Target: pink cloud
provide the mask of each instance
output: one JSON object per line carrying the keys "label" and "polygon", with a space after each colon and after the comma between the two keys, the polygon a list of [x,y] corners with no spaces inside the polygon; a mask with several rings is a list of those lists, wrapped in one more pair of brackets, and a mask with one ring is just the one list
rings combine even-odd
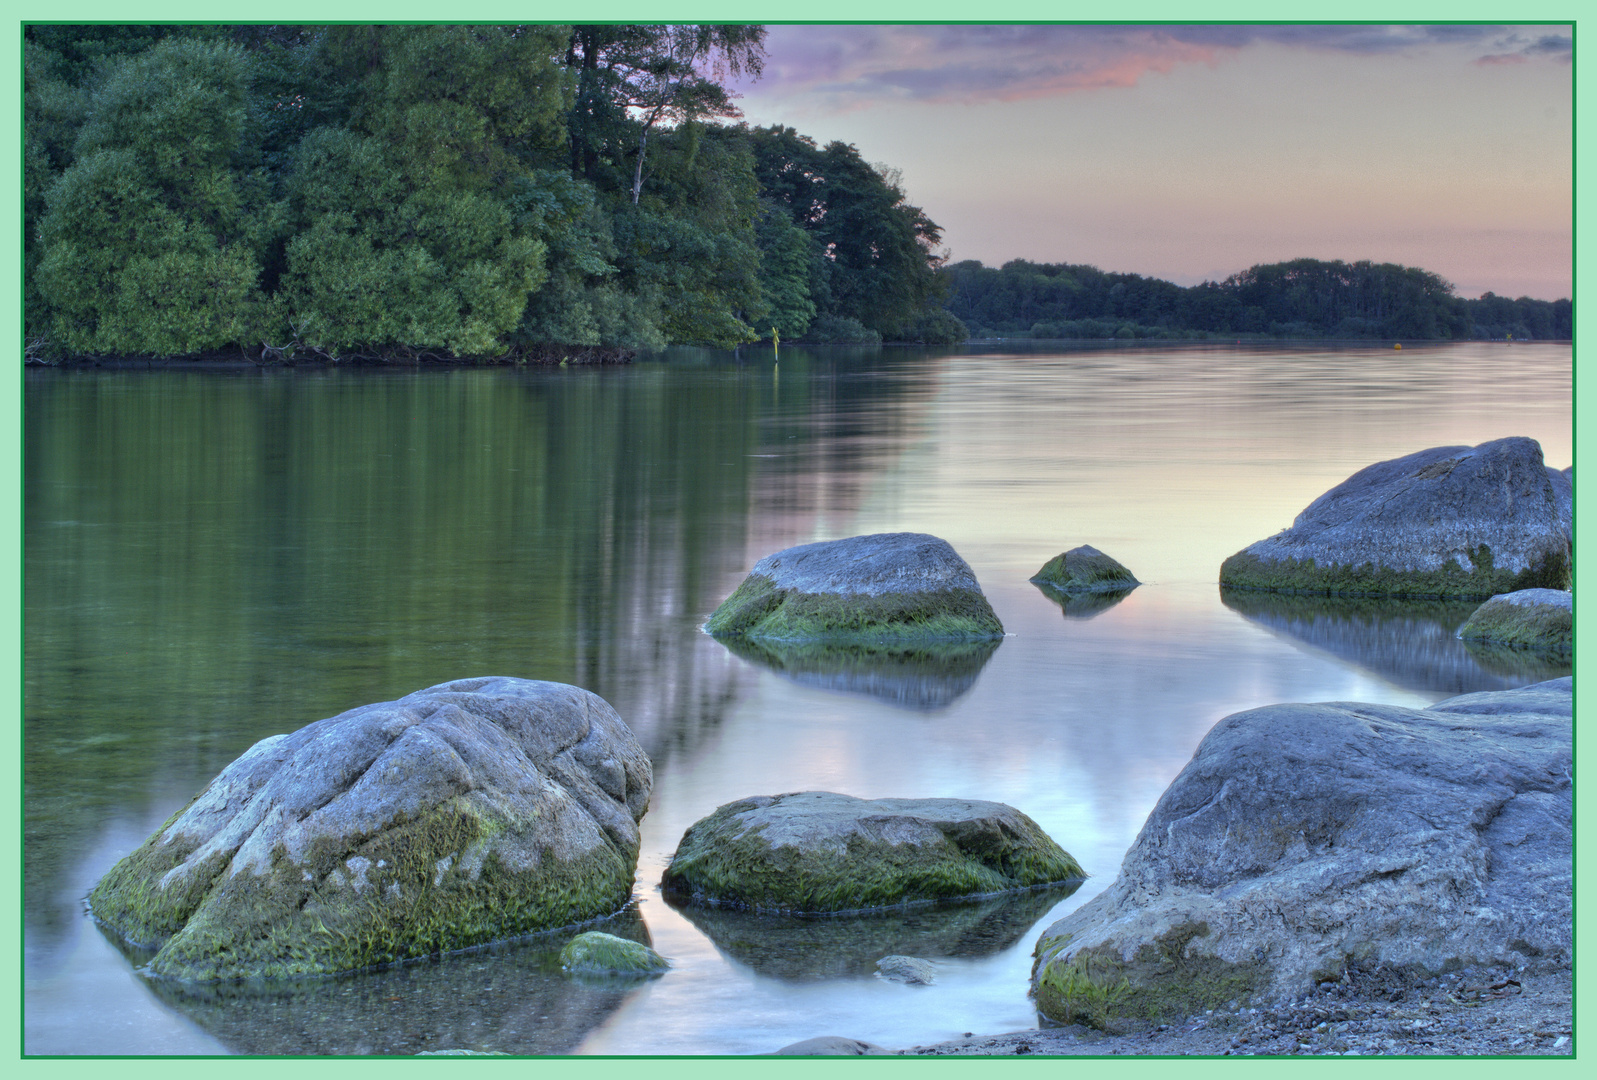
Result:
{"label": "pink cloud", "polygon": [[1400,57],[1418,50],[1439,48],[1459,51],[1461,62],[1502,63],[1538,59],[1567,62],[1573,42],[1565,28],[1535,28],[1533,33],[1506,26],[1256,26],[1212,25],[1126,26],[1045,24],[1024,26],[775,25],[768,30],[768,60],[762,81],[743,85],[744,92],[764,98],[803,97],[825,111],[844,112],[886,100],[956,102],[1009,101],[1136,85],[1144,76],[1195,63],[1217,64],[1250,46],[1266,43],[1311,50]]}

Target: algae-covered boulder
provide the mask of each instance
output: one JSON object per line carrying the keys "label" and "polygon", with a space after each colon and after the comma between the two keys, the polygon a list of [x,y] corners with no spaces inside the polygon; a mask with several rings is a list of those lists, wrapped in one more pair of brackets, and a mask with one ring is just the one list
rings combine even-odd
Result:
{"label": "algae-covered boulder", "polygon": [[1475,446],[1440,447],[1369,466],[1313,501],[1287,529],[1226,559],[1219,574],[1222,587],[1336,595],[1484,598],[1524,588],[1568,588],[1571,564],[1569,517],[1533,439],[1507,438]]}
{"label": "algae-covered boulder", "polygon": [[577,974],[638,975],[658,974],[670,967],[669,962],[652,948],[639,942],[598,931],[589,931],[575,937],[563,948],[560,958],[562,969]]}
{"label": "algae-covered boulder", "polygon": [[717,637],[740,636],[755,639],[873,644],[910,641],[968,641],[1003,637],[1003,629],[970,568],[946,541],[924,534],[894,533],[869,535],[793,547],[762,558],[737,590],[711,614],[704,630]]}
{"label": "algae-covered boulder", "polygon": [[319,974],[357,969],[578,922],[615,912],[629,901],[652,776],[650,761],[620,718],[601,698],[577,687],[507,678],[477,678],[445,683],[388,703],[368,705],[256,743],[97,884],[89,899],[96,919],[129,943],[158,950],[148,968],[155,975],[191,980]]}
{"label": "algae-covered boulder", "polygon": [[1140,584],[1130,571],[1116,560],[1089,545],[1082,545],[1051,558],[1031,579],[1032,582],[1068,593],[1124,592]]}
{"label": "algae-covered boulder", "polygon": [[1027,816],[1001,803],[959,799],[860,799],[836,793],[813,791],[749,798],[725,805],[688,828],[660,884],[667,897],[680,902],[729,906],[760,911],[821,913],[865,910],[965,896],[989,894],[1085,877],[1081,867]]}
{"label": "algae-covered boulder", "polygon": [[1569,653],[1572,649],[1572,595],[1568,590],[1530,589],[1495,596],[1476,609],[1458,630],[1460,639],[1558,653]]}
{"label": "algae-covered boulder", "polygon": [[1548,971],[1569,966],[1572,942],[1572,679],[1565,678],[1518,689],[1462,695],[1421,710],[1357,703],[1273,705],[1221,719],[1155,806],[1110,888],[1044,931],[1036,950],[1032,987],[1039,1011],[1054,1021],[1105,1024],[1186,1014],[1244,999],[1294,996],[1349,970],[1378,967],[1422,975],[1488,963]]}

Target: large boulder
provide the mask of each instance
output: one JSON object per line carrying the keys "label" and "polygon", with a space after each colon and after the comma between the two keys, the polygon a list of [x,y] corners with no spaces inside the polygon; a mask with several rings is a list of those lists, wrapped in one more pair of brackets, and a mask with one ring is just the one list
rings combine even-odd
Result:
{"label": "large boulder", "polygon": [[652,773],[649,760],[619,716],[598,696],[572,686],[507,678],[476,678],[441,684],[388,703],[369,705],[258,742],[217,776],[203,792],[101,880],[89,898],[96,919],[130,943],[158,950],[148,968],[155,975],[188,980],[276,977],[352,970],[575,923],[618,911],[630,898]]}
{"label": "large boulder", "polygon": [[1564,654],[1572,652],[1572,595],[1568,590],[1530,589],[1495,596],[1476,609],[1458,630],[1458,637],[1464,640]]}
{"label": "large boulder", "polygon": [[819,641],[870,644],[911,641],[969,641],[1002,637],[1004,631],[967,563],[944,540],[924,534],[891,532],[791,547],[761,559],[738,589],[712,613],[704,628],[712,635],[783,641]]}
{"label": "large boulder", "polygon": [[1039,1010],[1052,1020],[1113,1026],[1132,1018],[1159,1019],[1246,1000],[1294,996],[1348,971],[1379,966],[1425,975],[1483,963],[1552,970],[1570,964],[1572,923],[1571,809],[1572,679],[1565,678],[1523,688],[1457,696],[1422,710],[1354,703],[1275,705],[1229,716],[1218,723],[1156,805],[1109,889],[1045,930],[1037,946],[1032,986]]}
{"label": "large boulder", "polygon": [[1337,595],[1484,598],[1524,588],[1568,588],[1571,564],[1569,516],[1534,439],[1506,438],[1473,447],[1439,447],[1367,467],[1310,503],[1291,527],[1226,559],[1219,574],[1222,587]]}
{"label": "large boulder", "polygon": [[1131,572],[1118,561],[1089,545],[1081,545],[1053,557],[1029,580],[1068,593],[1126,592],[1140,584]]}
{"label": "large boulder", "polygon": [[836,793],[812,791],[744,799],[722,806],[686,831],[661,881],[663,893],[678,902],[727,906],[770,912],[825,913],[866,910],[959,897],[989,894],[1086,877],[1078,863],[1024,814],[1004,804],[964,799],[861,799]]}

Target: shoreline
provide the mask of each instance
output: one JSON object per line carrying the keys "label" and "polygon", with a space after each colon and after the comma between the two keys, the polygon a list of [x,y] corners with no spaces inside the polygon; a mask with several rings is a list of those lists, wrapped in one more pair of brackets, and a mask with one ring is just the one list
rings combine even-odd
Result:
{"label": "shoreline", "polygon": [[1341,984],[1324,984],[1319,992],[1288,1002],[1254,1008],[1215,1011],[1151,1029],[1115,1034],[1075,1025],[980,1035],[879,1053],[909,1056],[1568,1056],[1574,1053],[1572,970],[1533,974],[1497,968],[1475,969],[1418,982],[1395,973],[1379,972],[1351,976]]}

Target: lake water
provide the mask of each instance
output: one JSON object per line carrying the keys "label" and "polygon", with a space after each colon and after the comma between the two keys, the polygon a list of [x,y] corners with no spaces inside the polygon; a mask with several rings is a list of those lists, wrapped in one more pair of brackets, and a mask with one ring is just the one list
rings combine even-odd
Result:
{"label": "lake water", "polygon": [[[1525,658],[1477,657],[1451,636],[1472,606],[1221,597],[1215,581],[1223,558],[1284,526],[1313,498],[1366,464],[1434,446],[1530,435],[1556,468],[1571,464],[1571,350],[1567,344],[1069,349],[1029,343],[944,349],[690,352],[614,369],[129,371],[29,371],[25,399],[25,1051],[46,1054],[398,1053],[457,1048],[527,1053],[748,1054],[831,1033],[896,1047],[1036,1025],[1026,993],[1031,949],[1042,927],[1107,887],[1152,805],[1217,719],[1279,701],[1358,700],[1410,705],[1569,673]],[[152,985],[86,916],[81,899],[100,876],[257,739],[454,678],[492,674],[571,682],[604,696],[633,728],[655,763],[633,909],[608,928],[652,942],[675,966],[645,985],[566,980],[553,959],[566,935],[548,935],[373,973],[261,990]],[[965,797],[1005,801],[1031,816],[1093,875],[1079,891],[849,920],[767,920],[670,908],[656,884],[685,828],[728,800],[810,788],[868,797]],[[995,650],[938,666],[790,665],[741,658],[697,629],[761,555],[799,543],[889,530],[935,533],[967,558],[1009,634]],[[1061,607],[1027,580],[1052,555],[1086,542],[1121,560],[1146,584],[1106,608]],[[891,952],[937,960],[937,982],[917,988],[875,979],[873,961]]]}

